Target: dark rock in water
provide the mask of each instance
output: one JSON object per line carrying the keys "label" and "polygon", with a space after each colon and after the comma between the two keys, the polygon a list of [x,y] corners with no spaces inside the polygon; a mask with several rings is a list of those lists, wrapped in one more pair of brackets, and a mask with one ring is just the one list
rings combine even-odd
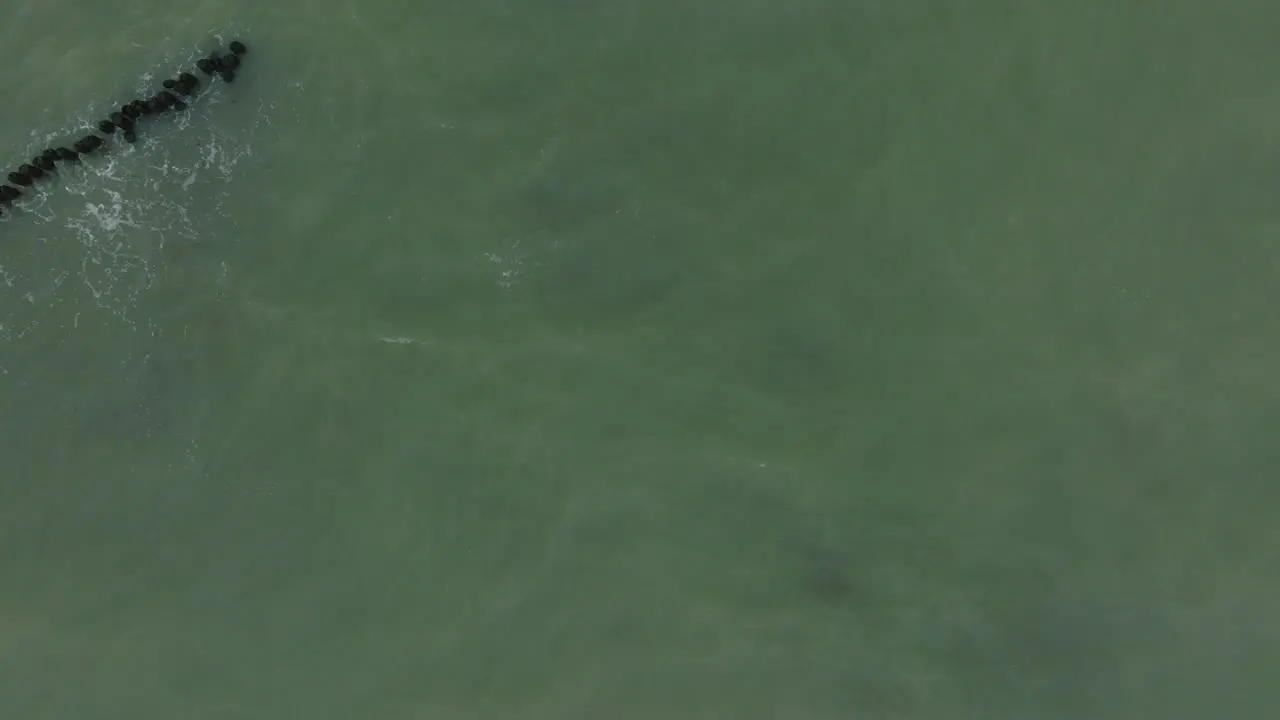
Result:
{"label": "dark rock in water", "polygon": [[96,135],[88,135],[76,142],[73,146],[76,151],[82,154],[92,151],[102,146],[103,142],[102,138]]}
{"label": "dark rock in water", "polygon": [[[29,163],[24,164],[6,175],[10,184],[0,185],[0,202],[10,202],[22,196],[22,188],[31,187],[39,179],[58,172],[58,162],[79,162],[81,155],[98,150],[106,144],[104,137],[119,132],[124,142],[135,143],[137,139],[135,122],[144,115],[153,115],[169,110],[185,111],[189,109],[189,98],[200,86],[200,79],[194,73],[182,72],[176,76],[163,80],[163,90],[148,98],[134,99],[94,123],[95,130],[103,135],[88,134],[72,142],[71,147],[53,147],[45,149]],[[242,42],[237,40],[229,43],[228,52],[216,51],[196,62],[197,69],[211,77],[215,75],[225,82],[235,82],[236,71],[249,48]]]}

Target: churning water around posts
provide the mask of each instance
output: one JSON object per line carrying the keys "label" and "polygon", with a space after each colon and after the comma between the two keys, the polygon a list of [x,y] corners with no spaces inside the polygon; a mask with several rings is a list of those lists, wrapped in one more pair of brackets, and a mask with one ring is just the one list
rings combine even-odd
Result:
{"label": "churning water around posts", "polygon": [[[13,373],[17,346],[26,341],[51,341],[59,334],[105,320],[132,326],[149,321],[137,311],[144,296],[168,278],[172,259],[189,247],[210,241],[208,230],[213,219],[229,216],[225,204],[237,166],[253,152],[253,137],[271,121],[272,105],[254,94],[246,82],[232,83],[200,74],[201,84],[182,110],[139,119],[136,143],[126,143],[120,131],[104,135],[106,145],[75,163],[58,163],[58,170],[25,189],[0,222],[0,372]],[[33,130],[25,146],[8,150],[6,164],[15,167],[49,147],[70,146],[76,138],[98,130],[97,122],[135,97],[146,98],[161,89],[161,81],[182,71],[196,72],[196,60],[210,51],[206,48],[190,48],[159,61],[135,78],[133,97],[98,97],[58,127]],[[255,122],[233,130],[218,124],[219,109],[230,102],[258,104]],[[221,44],[223,33],[216,33],[208,45]]]}
{"label": "churning water around posts", "polygon": [[[231,266],[220,258],[236,240],[232,181],[279,107],[262,96],[252,79],[256,58],[247,55],[233,82],[197,71],[197,61],[214,51],[224,55],[232,39],[254,42],[248,28],[228,28],[210,33],[206,41],[156,59],[133,79],[127,92],[103,93],[57,122],[32,130],[23,145],[3,149],[4,168],[16,169],[48,148],[67,147],[93,132],[105,140],[102,147],[39,178],[0,217],[0,404],[5,416],[0,425],[11,442],[43,426],[105,442],[138,442],[180,419],[192,417],[193,380],[227,342],[214,343],[207,330],[217,322],[202,323],[199,333],[188,327],[188,316],[218,305]],[[147,99],[162,90],[162,82],[184,71],[198,76],[200,85],[184,99],[184,107],[138,118],[134,143],[126,142],[123,131],[103,132],[98,123],[134,99]],[[60,388],[52,405],[41,399],[51,387]]]}

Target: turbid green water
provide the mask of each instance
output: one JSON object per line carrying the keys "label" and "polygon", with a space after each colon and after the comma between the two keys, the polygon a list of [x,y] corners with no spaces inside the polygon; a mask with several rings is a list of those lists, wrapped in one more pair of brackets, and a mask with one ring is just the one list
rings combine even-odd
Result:
{"label": "turbid green water", "polygon": [[1277,718],[1280,657],[1280,329],[1280,6],[1259,0],[1018,2],[650,1],[87,2],[11,0],[0,9],[0,158],[14,166],[235,35],[252,47],[236,84],[210,84],[187,115],[148,124],[134,149],[118,145],[30,195],[0,225],[0,717],[16,720],[838,719],[957,720]]}

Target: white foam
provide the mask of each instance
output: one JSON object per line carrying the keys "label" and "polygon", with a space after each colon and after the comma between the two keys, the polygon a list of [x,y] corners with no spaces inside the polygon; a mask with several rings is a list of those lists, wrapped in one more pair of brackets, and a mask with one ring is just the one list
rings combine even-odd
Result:
{"label": "white foam", "polygon": [[[187,99],[188,109],[143,121],[136,144],[128,145],[117,135],[108,137],[104,150],[90,154],[77,164],[60,164],[54,176],[27,189],[5,218],[7,235],[23,223],[32,224],[38,233],[30,252],[0,248],[0,341],[19,339],[50,316],[50,307],[85,301],[132,325],[130,312],[164,272],[165,257],[161,252],[167,239],[201,240],[216,217],[226,215],[222,201],[239,163],[253,153],[252,141],[259,127],[269,123],[270,106],[257,114],[249,127],[230,132],[219,129],[217,107],[239,89],[215,79],[204,79],[196,96]],[[45,148],[71,145],[75,138],[95,129],[94,122],[126,100],[120,97],[109,104],[91,105],[50,132],[33,132],[27,147],[5,161],[13,167],[39,155]],[[192,50],[183,57],[169,58],[141,75],[135,85],[139,95],[149,95],[159,89],[159,79],[189,66],[202,54]],[[54,321],[70,332],[81,325],[79,313],[66,312],[65,321]],[[210,187],[199,193],[196,184],[202,181]]]}

